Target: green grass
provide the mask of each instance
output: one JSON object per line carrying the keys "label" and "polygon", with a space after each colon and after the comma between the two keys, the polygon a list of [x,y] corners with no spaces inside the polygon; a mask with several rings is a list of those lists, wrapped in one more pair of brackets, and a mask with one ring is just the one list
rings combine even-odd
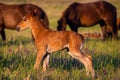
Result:
{"label": "green grass", "polygon": [[[0,80],[23,80],[31,78],[29,79],[33,80],[120,80],[120,40],[118,41],[107,41],[103,42],[102,40],[92,39],[86,39],[85,48],[84,46],[83,52],[92,56],[93,58],[93,66],[94,66],[97,77],[94,79],[90,77],[87,77],[86,74],[84,66],[81,63],[70,56],[68,54],[66,50],[55,52],[54,53],[50,55],[50,68],[48,68],[46,74],[43,74],[43,73],[40,67],[38,71],[34,71],[33,68],[35,62],[37,50],[35,46],[34,42],[31,41],[31,34],[30,30],[26,30],[18,33],[17,31],[7,30],[6,29],[7,41],[5,44],[0,37]],[[37,1],[32,1],[32,3],[37,5],[43,8],[46,12],[49,18],[50,22],[50,27],[55,30],[57,25],[57,21],[61,15],[62,12],[71,2],[76,1],[76,0],[57,0],[57,3],[56,0],[41,0],[39,1],[35,0]],[[97,32],[101,32],[99,25],[96,25],[96,26],[88,28],[79,28],[79,33],[90,32],[92,33]],[[27,3],[29,2],[25,0],[21,1],[17,0],[13,0],[13,2],[7,2],[10,0],[5,0],[5,3],[11,3],[9,4],[17,3],[15,4],[23,3]],[[117,6],[118,12],[118,17],[119,15],[119,4],[118,4],[120,1],[110,0],[110,2]],[[21,51],[18,51],[18,50],[20,46],[22,42],[22,47]],[[119,33],[119,38],[120,36],[120,31]],[[78,1],[80,2],[80,0],[77,0]],[[68,29],[69,31],[69,26]]]}
{"label": "green grass", "polygon": [[[29,42],[29,39],[27,41],[21,40],[20,42],[16,39],[17,42],[13,44],[14,43],[9,43],[9,45],[3,45],[2,43],[2,47],[0,50],[0,75],[2,80],[21,80],[29,77],[32,79],[45,80],[43,79],[52,80],[97,80],[119,80],[120,78],[120,53],[119,46],[120,42],[114,41],[109,41],[103,42],[99,40],[87,40],[85,46],[83,50],[83,52],[92,56],[93,58],[93,64],[96,72],[97,78],[93,79],[89,77],[87,77],[85,73],[85,69],[83,65],[73,58],[67,54],[66,50],[59,52],[54,52],[54,54],[51,54],[50,61],[50,67],[44,76],[41,70],[41,69],[35,72],[33,69],[33,64],[34,66],[36,56],[36,52],[37,52],[33,43]],[[28,41],[29,43],[24,44],[21,52],[15,52],[19,46],[20,43],[21,42],[26,42]]]}

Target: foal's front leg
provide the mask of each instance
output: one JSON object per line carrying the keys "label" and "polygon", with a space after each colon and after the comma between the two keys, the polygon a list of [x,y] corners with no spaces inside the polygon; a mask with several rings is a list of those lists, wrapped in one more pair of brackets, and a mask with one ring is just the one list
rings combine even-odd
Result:
{"label": "foal's front leg", "polygon": [[46,50],[44,49],[39,49],[37,55],[36,61],[34,65],[34,70],[37,70],[39,67],[39,65],[41,62],[46,53]]}

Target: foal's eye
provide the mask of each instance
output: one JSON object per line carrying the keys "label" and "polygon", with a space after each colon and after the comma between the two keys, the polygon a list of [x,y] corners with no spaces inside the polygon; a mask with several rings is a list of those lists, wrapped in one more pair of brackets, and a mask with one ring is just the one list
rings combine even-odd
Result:
{"label": "foal's eye", "polygon": [[23,20],[26,21],[26,19]]}

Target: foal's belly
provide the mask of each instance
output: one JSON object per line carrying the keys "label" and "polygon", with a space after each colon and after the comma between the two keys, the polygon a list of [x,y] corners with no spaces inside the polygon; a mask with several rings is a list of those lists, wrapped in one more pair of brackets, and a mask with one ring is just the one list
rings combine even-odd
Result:
{"label": "foal's belly", "polygon": [[68,45],[67,43],[64,43],[60,41],[58,42],[53,42],[52,44],[52,42],[48,44],[47,51],[49,52],[53,52],[61,50],[69,46]]}
{"label": "foal's belly", "polygon": [[47,41],[48,46],[47,50],[50,52],[57,51],[65,48],[66,46],[67,48],[68,42],[68,32],[60,31],[56,32],[52,32],[50,33],[48,39],[47,37],[48,43]]}

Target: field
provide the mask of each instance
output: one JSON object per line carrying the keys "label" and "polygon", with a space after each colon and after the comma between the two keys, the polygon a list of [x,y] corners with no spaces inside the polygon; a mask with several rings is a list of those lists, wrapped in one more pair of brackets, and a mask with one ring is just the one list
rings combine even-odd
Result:
{"label": "field", "polygon": [[[35,62],[37,50],[34,43],[31,39],[31,33],[29,29],[24,31],[20,32],[10,30],[6,30],[7,40],[6,44],[3,42],[1,38],[0,39],[0,80],[29,80],[27,79],[34,80],[120,80],[120,30],[119,33],[119,40],[117,41],[106,41],[104,42],[100,39],[86,39],[85,48],[84,46],[83,52],[92,56],[93,58],[93,65],[95,69],[96,74],[96,78],[87,77],[86,75],[85,68],[82,64],[70,56],[68,55],[66,50],[55,52],[50,56],[50,67],[44,75],[40,68],[38,71],[34,71],[33,68]],[[96,1],[94,0],[4,0],[0,0],[0,2],[3,2],[9,4],[11,4],[32,3],[37,5],[44,9],[44,10],[47,14],[50,22],[50,28],[56,30],[57,22],[57,21],[60,17],[63,10],[66,9],[69,4],[75,1],[79,2],[83,2]],[[89,32],[92,33],[101,32],[99,25],[95,25],[94,27],[86,28],[79,28],[79,33]],[[114,5],[115,5],[118,11],[118,17],[120,17],[120,1],[118,0],[106,0],[108,1]],[[69,27],[66,29],[70,30]]]}

